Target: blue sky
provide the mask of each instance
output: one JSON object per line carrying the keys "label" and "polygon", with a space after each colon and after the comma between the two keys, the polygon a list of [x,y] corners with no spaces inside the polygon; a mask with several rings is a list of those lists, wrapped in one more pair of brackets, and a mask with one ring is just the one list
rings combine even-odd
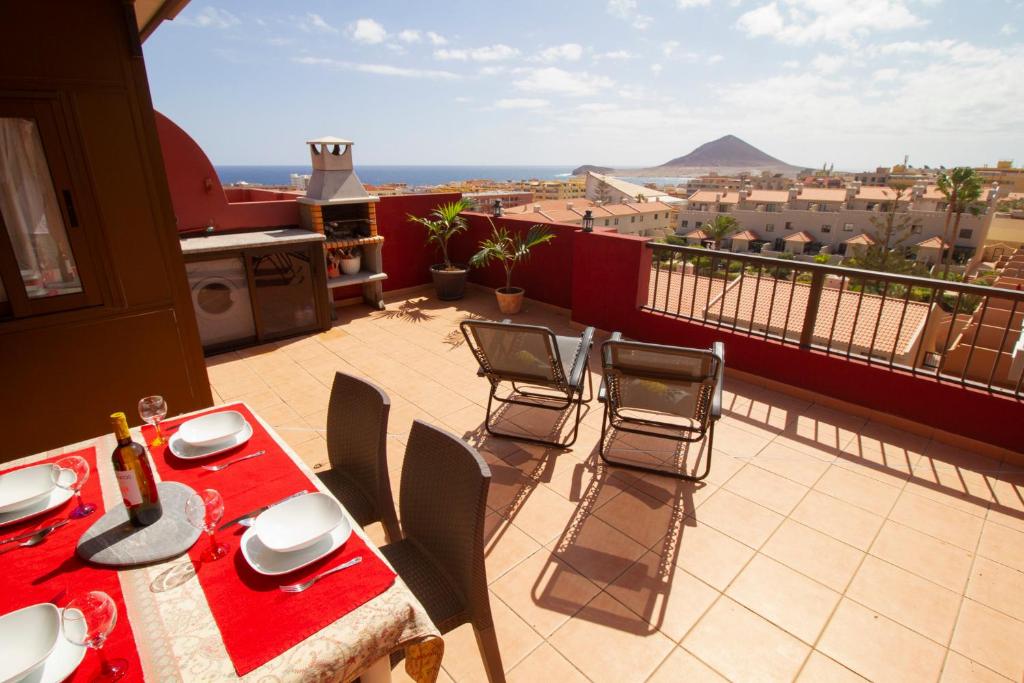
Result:
{"label": "blue sky", "polygon": [[658,165],[711,139],[731,133],[790,163],[855,170],[896,163],[907,153],[914,164],[985,164],[1003,158],[1024,159],[1024,0],[690,0],[348,1],[193,0],[174,21],[163,24],[144,46],[154,105],[189,132],[217,164],[287,164],[308,162],[303,141],[312,136],[335,135],[356,140],[356,164],[596,164],[636,166]]}

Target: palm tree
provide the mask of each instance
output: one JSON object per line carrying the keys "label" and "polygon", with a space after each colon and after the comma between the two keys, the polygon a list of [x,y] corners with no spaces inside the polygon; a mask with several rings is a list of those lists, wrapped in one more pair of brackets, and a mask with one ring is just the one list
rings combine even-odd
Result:
{"label": "palm tree", "polygon": [[469,209],[471,204],[463,198],[453,202],[442,204],[429,213],[429,217],[422,217],[409,214],[407,220],[423,225],[427,231],[427,242],[437,244],[442,254],[444,270],[459,270],[451,263],[448,252],[448,241],[455,235],[466,230],[468,226],[461,213]]}
{"label": "palm tree", "polygon": [[[943,171],[939,173],[937,180],[937,189],[943,194],[947,201],[947,207],[943,233],[943,248],[947,245],[951,245],[957,232],[961,216],[964,211],[976,212],[974,205],[981,197],[982,189],[982,180],[971,167],[957,167],[948,172]],[[946,279],[951,265],[952,257],[952,248],[943,257],[944,264],[942,279]]]}
{"label": "palm tree", "polygon": [[715,248],[718,248],[720,241],[730,234],[738,230],[740,226],[737,220],[732,216],[724,215],[720,214],[710,221],[705,224],[702,229],[714,243]]}
{"label": "palm tree", "polygon": [[525,234],[521,232],[511,233],[504,227],[500,228],[494,226],[492,221],[492,233],[490,237],[479,244],[479,250],[471,259],[471,264],[476,267],[484,266],[495,260],[500,262],[505,271],[506,279],[505,293],[512,293],[512,273],[514,268],[520,261],[527,260],[530,254],[530,250],[534,247],[554,239],[555,235],[542,225],[533,225]]}

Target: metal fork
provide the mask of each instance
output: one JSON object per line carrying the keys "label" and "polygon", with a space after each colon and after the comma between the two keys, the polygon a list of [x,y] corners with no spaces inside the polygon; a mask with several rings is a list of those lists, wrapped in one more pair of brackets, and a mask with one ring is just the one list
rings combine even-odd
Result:
{"label": "metal fork", "polygon": [[321,579],[329,575],[359,564],[363,560],[362,556],[358,556],[336,567],[322,573],[303,583],[279,586],[279,590],[289,593],[297,593],[302,592],[309,588],[315,583]]}
{"label": "metal fork", "polygon": [[15,543],[15,545],[7,549],[10,550],[21,547],[32,547],[41,544],[46,538],[49,535],[55,531],[57,527],[50,527],[42,529],[20,542]]}
{"label": "metal fork", "polygon": [[267,451],[261,450],[224,463],[216,465],[205,465],[201,467],[207,471],[214,472],[220,471],[234,464],[263,455]]}

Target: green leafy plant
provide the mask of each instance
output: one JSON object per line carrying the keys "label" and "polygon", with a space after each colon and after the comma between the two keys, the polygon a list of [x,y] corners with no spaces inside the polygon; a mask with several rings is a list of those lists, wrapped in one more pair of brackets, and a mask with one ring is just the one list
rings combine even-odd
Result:
{"label": "green leafy plant", "polygon": [[427,231],[427,244],[433,243],[437,245],[441,253],[445,270],[460,270],[451,263],[448,251],[448,243],[451,238],[467,229],[468,224],[461,214],[470,208],[469,204],[464,198],[459,200],[439,205],[427,217],[408,215],[408,220],[419,224],[425,227]]}
{"label": "green leafy plant", "polygon": [[738,221],[732,216],[719,214],[712,220],[705,223],[701,228],[710,239],[714,240],[716,248],[722,240],[730,234],[737,231],[740,227]]}
{"label": "green leafy plant", "polygon": [[[957,235],[962,214],[966,211],[974,215],[979,215],[980,209],[977,205],[982,193],[982,179],[971,167],[957,167],[948,172],[939,172],[936,183],[937,188],[947,200],[947,207],[943,235],[944,244],[952,245],[955,234]],[[951,247],[943,257],[943,280],[949,271],[952,261],[953,251]],[[950,229],[951,219],[953,219],[952,231]]]}
{"label": "green leafy plant", "polygon": [[479,251],[471,258],[470,263],[475,267],[485,266],[495,261],[500,262],[505,272],[506,285],[505,292],[512,290],[512,274],[515,267],[520,261],[528,260],[531,249],[554,239],[555,234],[542,225],[533,225],[526,233],[519,232],[513,233],[503,227],[499,228],[491,222],[492,232],[489,238],[479,243]]}
{"label": "green leafy plant", "polygon": [[822,264],[829,264],[829,254],[821,253],[815,255],[813,259],[815,263]]}

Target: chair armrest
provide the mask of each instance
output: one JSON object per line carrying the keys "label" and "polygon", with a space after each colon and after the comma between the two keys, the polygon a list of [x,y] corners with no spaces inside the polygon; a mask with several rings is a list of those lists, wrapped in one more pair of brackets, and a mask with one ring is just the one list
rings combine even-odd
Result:
{"label": "chair armrest", "polygon": [[584,373],[591,348],[593,344],[593,338],[595,331],[594,327],[588,326],[581,335],[581,342],[574,360],[568,380],[570,385],[574,387],[581,387],[584,379],[583,373]]}
{"label": "chair armrest", "polygon": [[716,420],[721,417],[725,361],[725,357],[724,342],[718,341],[713,343],[712,352],[719,360],[712,403],[711,412],[712,419]]}
{"label": "chair armrest", "polygon": [[614,331],[609,338],[609,341],[621,341],[622,339],[622,333],[619,331]]}
{"label": "chair armrest", "polygon": [[[598,402],[604,403],[607,399],[607,393],[606,380],[602,369],[602,378],[598,393]],[[622,333],[618,331],[614,331],[607,341],[613,342],[622,340]]]}

